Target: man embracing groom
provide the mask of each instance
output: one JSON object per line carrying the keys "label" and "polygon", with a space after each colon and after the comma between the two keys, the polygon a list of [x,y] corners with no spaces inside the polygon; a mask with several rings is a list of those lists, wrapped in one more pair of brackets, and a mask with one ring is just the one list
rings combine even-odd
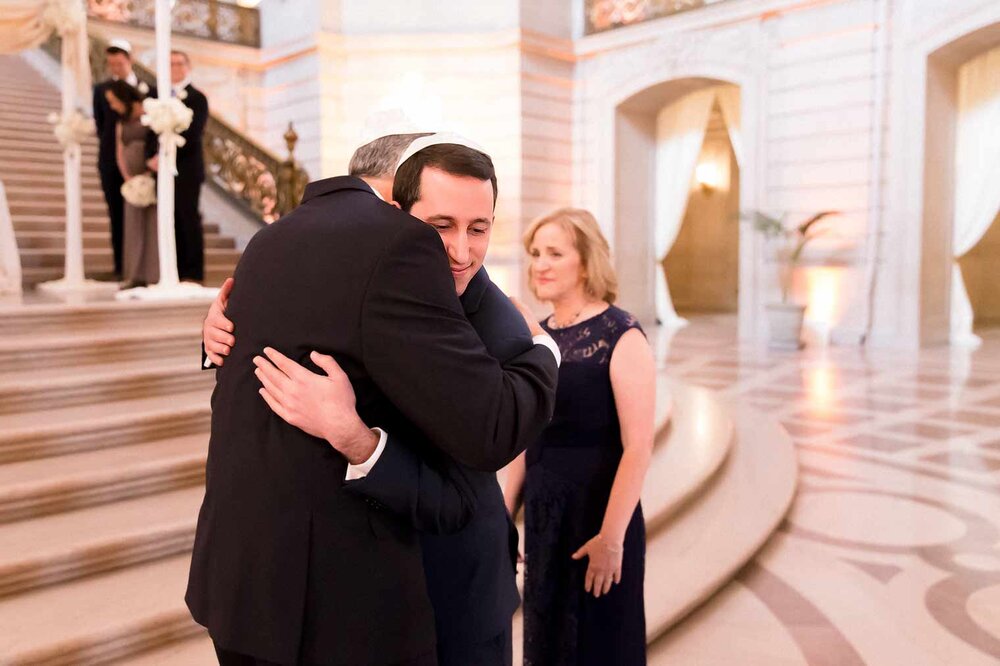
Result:
{"label": "man embracing groom", "polygon": [[253,238],[235,272],[231,295],[225,288],[206,319],[206,352],[220,367],[215,390],[205,498],[199,519],[187,599],[194,618],[209,629],[222,664],[340,665],[511,664],[510,619],[519,601],[515,585],[516,537],[494,474],[538,436],[552,414],[559,357],[553,341],[493,285],[482,266],[492,227],[497,188],[492,160],[473,145],[457,136],[391,135],[365,145],[354,154],[349,175],[311,183],[299,208]]}

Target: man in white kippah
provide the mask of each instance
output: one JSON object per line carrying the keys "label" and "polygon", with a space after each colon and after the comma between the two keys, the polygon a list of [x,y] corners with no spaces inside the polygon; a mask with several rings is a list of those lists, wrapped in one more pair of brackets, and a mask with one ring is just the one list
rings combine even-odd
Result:
{"label": "man in white kippah", "polygon": [[[254,237],[206,323],[206,353],[221,367],[217,374],[205,498],[198,525],[187,598],[193,617],[209,629],[222,664],[366,663],[416,665],[510,663],[510,619],[517,602],[510,523],[493,473],[519,454],[545,427],[554,405],[558,355],[551,340],[532,340],[529,315],[522,316],[481,270],[493,217],[497,183],[489,156],[447,139],[426,137],[425,146],[393,171],[414,135],[392,135],[362,146],[351,159],[351,175],[310,183],[301,206]],[[449,635],[435,615],[460,623]],[[429,539],[437,539],[442,558],[430,557]]]}

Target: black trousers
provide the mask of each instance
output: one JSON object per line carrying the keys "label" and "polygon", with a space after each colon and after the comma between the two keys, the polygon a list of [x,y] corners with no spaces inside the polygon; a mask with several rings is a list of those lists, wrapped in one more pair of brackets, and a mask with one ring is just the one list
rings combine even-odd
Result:
{"label": "black trousers", "polygon": [[120,277],[122,272],[124,202],[121,191],[124,180],[116,165],[111,168],[100,168],[99,172],[103,191],[108,210],[108,214],[110,223],[111,241],[114,259],[114,272]]}
{"label": "black trousers", "polygon": [[195,178],[178,177],[175,184],[175,229],[178,273],[180,280],[204,281],[204,240],[201,214],[199,209],[202,180]]}
{"label": "black trousers", "polygon": [[456,644],[446,641],[438,642],[438,666],[512,666],[512,628],[508,627],[505,631],[490,640],[475,644]]}
{"label": "black trousers", "polygon": [[[231,651],[214,644],[215,649],[220,666],[282,666],[279,664],[247,655]],[[433,652],[431,653],[400,665],[401,666],[438,666],[439,663]],[[471,666],[477,662],[453,662],[456,663],[461,663],[465,666]],[[509,660],[506,665],[510,666]],[[493,662],[482,662],[488,664]],[[439,662],[442,664],[446,662]]]}

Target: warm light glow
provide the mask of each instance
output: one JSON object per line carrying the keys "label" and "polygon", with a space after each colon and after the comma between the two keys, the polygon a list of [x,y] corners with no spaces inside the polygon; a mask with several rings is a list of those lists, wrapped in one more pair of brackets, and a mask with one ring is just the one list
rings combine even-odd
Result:
{"label": "warm light glow", "polygon": [[808,297],[807,319],[827,330],[833,325],[839,301],[839,277],[840,269],[831,267],[811,267],[806,270]]}
{"label": "warm light glow", "polygon": [[695,179],[704,191],[709,192],[722,188],[723,184],[723,177],[722,170],[717,162],[705,160],[697,165],[695,173]]}
{"label": "warm light glow", "polygon": [[400,110],[414,127],[413,131],[441,131],[445,129],[442,97],[430,88],[422,71],[407,71],[402,73],[393,86],[391,92],[380,99],[373,111]]}

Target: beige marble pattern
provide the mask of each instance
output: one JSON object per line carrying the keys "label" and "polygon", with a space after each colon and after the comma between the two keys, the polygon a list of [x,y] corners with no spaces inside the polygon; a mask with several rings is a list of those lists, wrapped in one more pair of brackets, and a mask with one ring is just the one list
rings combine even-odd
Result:
{"label": "beige marble pattern", "polygon": [[665,370],[681,381],[713,388],[730,404],[755,408],[781,421],[795,441],[800,477],[798,495],[784,524],[754,560],[718,595],[650,647],[650,664],[756,664],[985,666],[1000,664],[1000,331],[983,331],[984,345],[974,352],[939,347],[914,353],[853,348],[809,348],[800,352],[779,352],[737,342],[733,318],[718,316],[695,318],[692,325],[660,344]]}

